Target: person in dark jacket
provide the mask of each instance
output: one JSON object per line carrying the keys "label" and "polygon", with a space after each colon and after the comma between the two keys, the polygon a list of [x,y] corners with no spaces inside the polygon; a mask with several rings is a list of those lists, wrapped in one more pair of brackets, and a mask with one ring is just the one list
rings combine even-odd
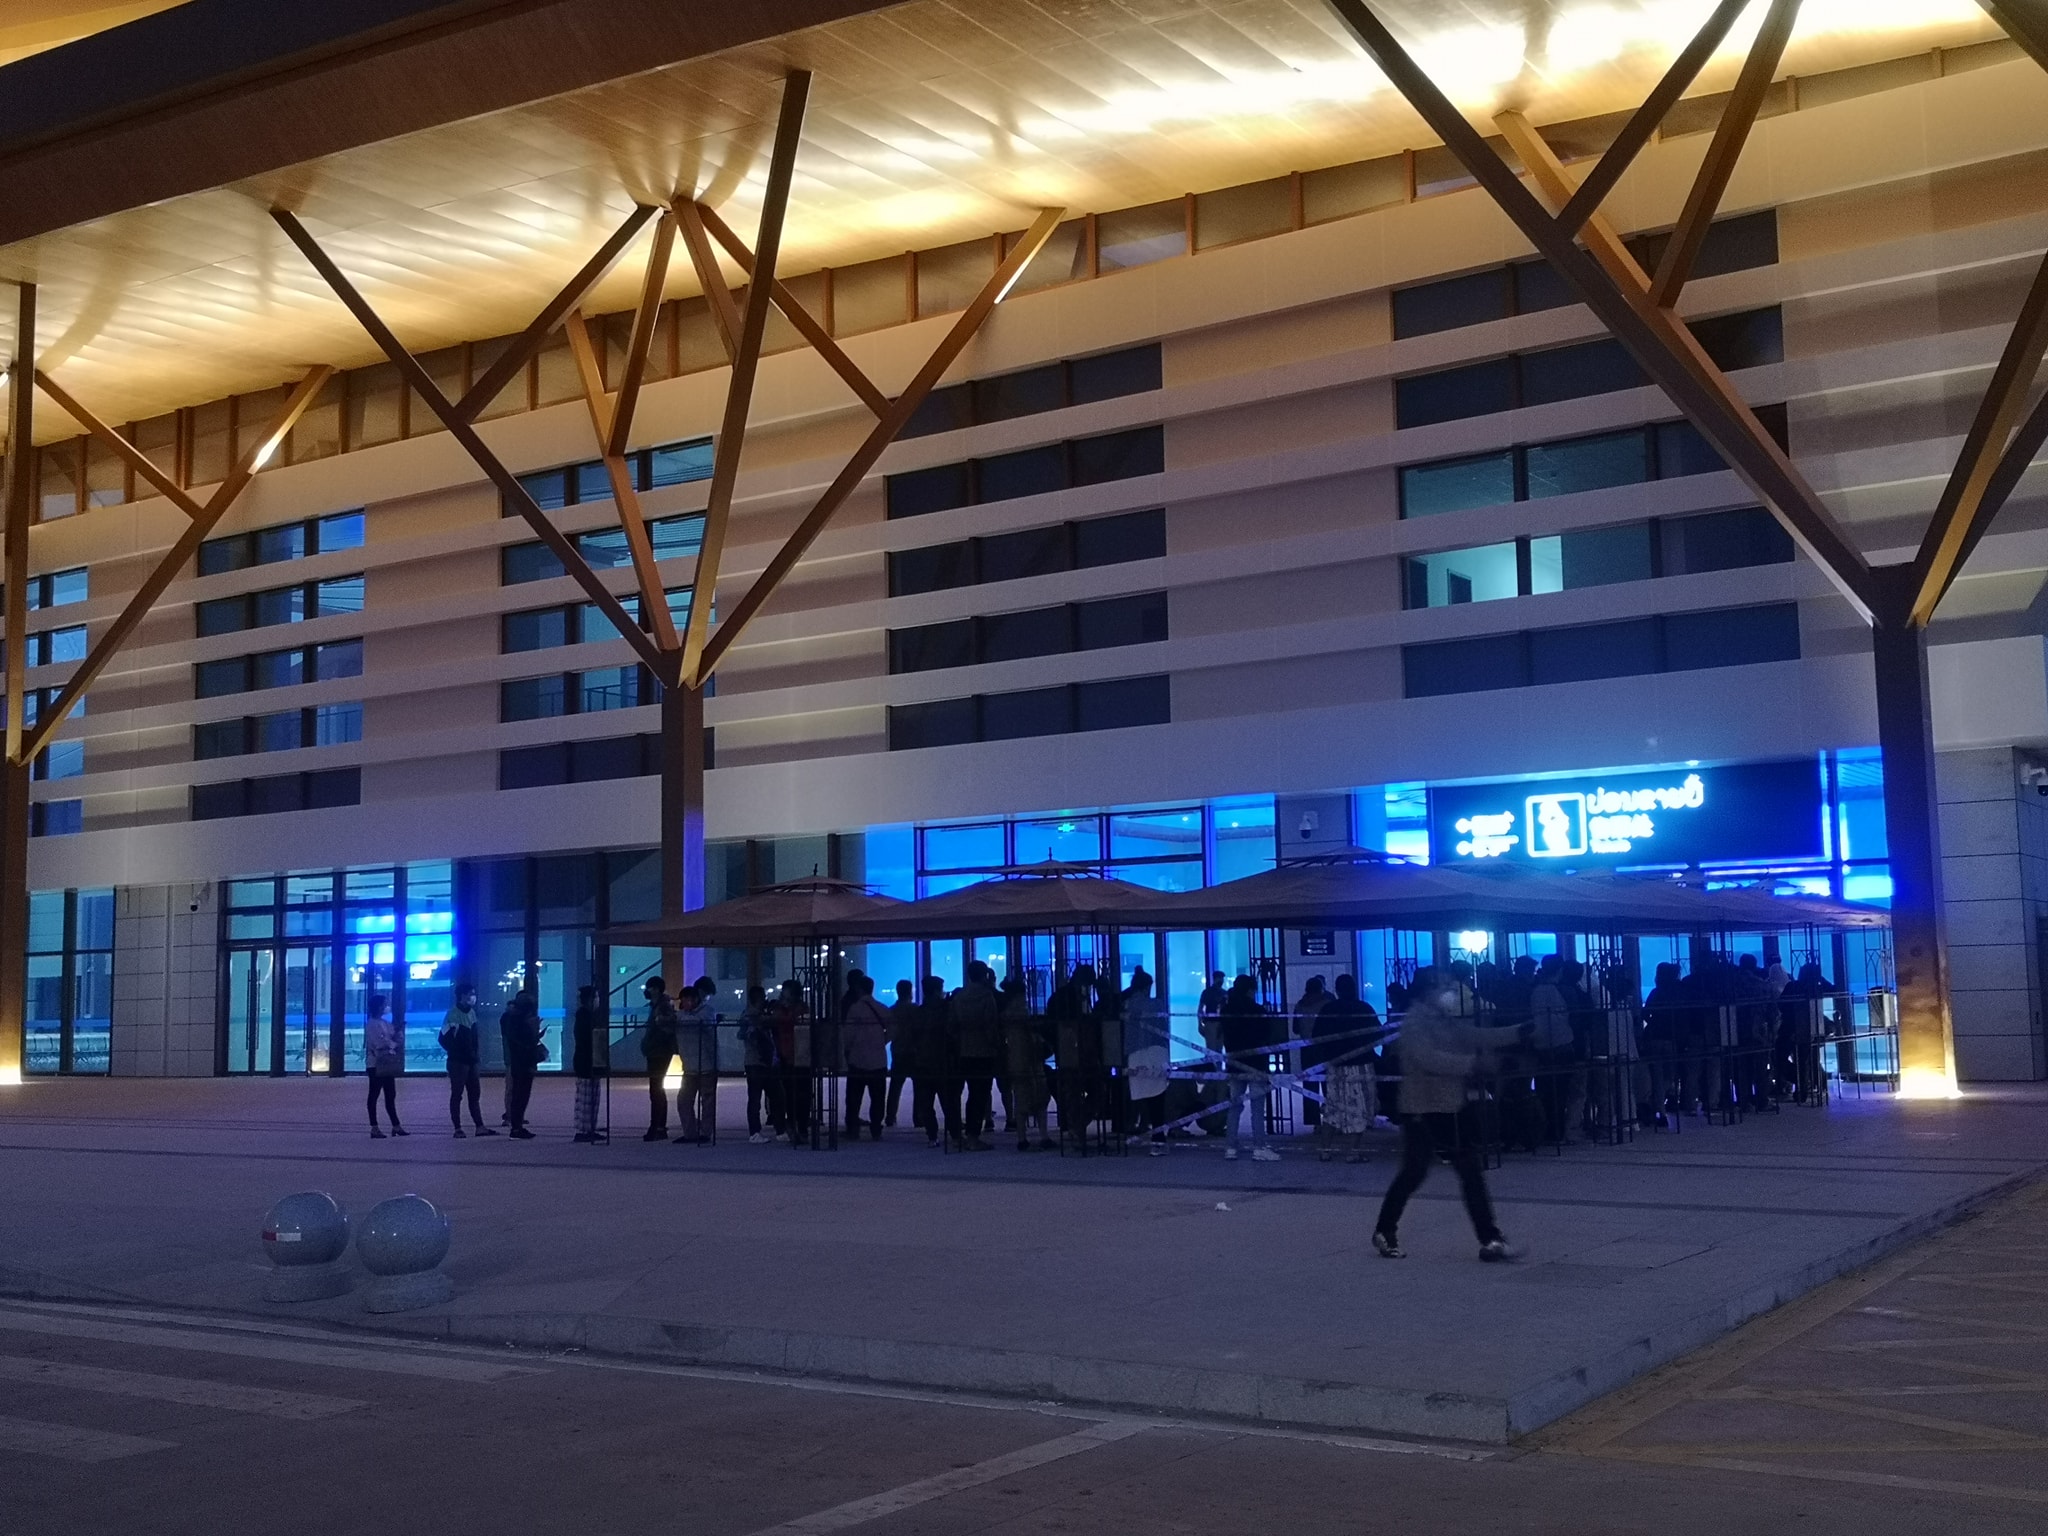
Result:
{"label": "person in dark jacket", "polygon": [[930,1148],[940,1147],[941,1116],[947,1143],[960,1143],[957,1100],[946,1091],[951,1067],[951,1048],[946,991],[943,978],[927,976],[912,1041],[911,1062],[914,1124],[925,1130]]}
{"label": "person in dark jacket", "polygon": [[1683,993],[1680,967],[1671,961],[1657,964],[1651,990],[1644,1002],[1640,1051],[1650,1074],[1654,1123],[1659,1127],[1666,1125],[1666,1105],[1672,1094],[1679,1089],[1675,1060],[1686,1029],[1688,1000]]}
{"label": "person in dark jacket", "polygon": [[792,1143],[811,1138],[813,1119],[813,1022],[799,982],[786,979],[769,1010],[781,1065],[786,1122]]}
{"label": "person in dark jacket", "polygon": [[444,1051],[450,1087],[449,1108],[455,1139],[464,1138],[461,1114],[465,1094],[476,1136],[496,1136],[496,1130],[485,1125],[481,1116],[479,1063],[480,1045],[476,1013],[477,993],[472,985],[465,983],[457,987],[454,1006],[445,1013],[438,1039]]}
{"label": "person in dark jacket", "polygon": [[642,1140],[667,1141],[668,1106],[666,1092],[666,1076],[677,1050],[678,1022],[674,1007],[668,996],[664,977],[652,976],[643,984],[643,995],[647,1004],[641,1051],[646,1062],[650,1109],[650,1125]]}
{"label": "person in dark jacket", "polygon": [[784,1136],[783,1090],[776,1062],[775,1036],[764,988],[757,984],[748,986],[739,1024],[747,1092],[747,1118],[750,1142],[756,1144],[770,1143]]}
{"label": "person in dark jacket", "polygon": [[915,998],[915,989],[911,981],[903,979],[897,982],[895,1003],[889,1008],[890,1018],[888,1028],[889,1068],[885,1125],[891,1128],[897,1126],[903,1089],[911,1079],[912,1038],[916,1031],[919,1008]]}
{"label": "person in dark jacket", "polygon": [[579,999],[573,1022],[571,1067],[575,1080],[575,1142],[594,1143],[599,1140],[596,1124],[599,1092],[599,1046],[607,1040],[607,1024],[599,990],[596,986],[586,984],[579,989]]}
{"label": "person in dark jacket", "polygon": [[841,1029],[840,1043],[846,1076],[844,1118],[848,1140],[859,1140],[862,1098],[866,1098],[871,1139],[879,1140],[883,1129],[885,1085],[887,1078],[887,1033],[891,1013],[875,1000],[873,981],[856,971],[848,986],[852,994]]}
{"label": "person in dark jacket", "polygon": [[973,960],[967,968],[965,984],[949,999],[949,1019],[953,1050],[953,1075],[946,1091],[950,1101],[964,1092],[961,1138],[955,1145],[970,1151],[993,1150],[985,1135],[993,1130],[992,1083],[997,1070],[1001,1038],[999,1004],[992,971],[982,962]]}
{"label": "person in dark jacket", "polygon": [[1374,1009],[1360,995],[1355,977],[1346,972],[1337,976],[1335,997],[1319,1007],[1309,1023],[1310,1044],[1303,1052],[1304,1069],[1319,1065],[1324,1071],[1322,1088],[1325,1098],[1318,1128],[1318,1157],[1327,1162],[1341,1146],[1351,1163],[1364,1161],[1365,1139],[1377,1116],[1378,1088],[1374,1064],[1374,1034],[1382,1023]]}
{"label": "person in dark jacket", "polygon": [[500,1016],[500,1028],[507,1079],[507,1111],[510,1127],[509,1134],[516,1139],[533,1139],[534,1134],[526,1127],[525,1118],[535,1076],[544,1051],[540,1019],[532,991],[522,988]]}
{"label": "person in dark jacket", "polygon": [[1225,1158],[1233,1161],[1239,1157],[1243,1139],[1242,1124],[1248,1113],[1251,1123],[1252,1160],[1264,1162],[1279,1161],[1279,1154],[1269,1146],[1266,1122],[1267,1099],[1270,1089],[1270,1051],[1275,1042],[1270,1015],[1257,999],[1252,978],[1241,973],[1233,984],[1219,1016],[1224,1051],[1228,1058],[1230,1099]]}
{"label": "person in dark jacket", "polygon": [[374,1139],[385,1139],[385,1133],[378,1127],[377,1106],[381,1096],[393,1137],[408,1135],[400,1123],[396,1105],[396,1082],[403,1069],[402,1036],[391,1018],[388,1000],[383,994],[373,994],[369,997],[364,1037],[370,1135]]}

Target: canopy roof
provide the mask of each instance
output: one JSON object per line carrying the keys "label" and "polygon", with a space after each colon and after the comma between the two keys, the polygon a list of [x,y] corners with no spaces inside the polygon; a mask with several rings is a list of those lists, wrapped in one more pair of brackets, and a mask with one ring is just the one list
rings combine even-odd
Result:
{"label": "canopy roof", "polygon": [[[750,238],[760,204],[781,76],[794,65],[816,74],[780,262],[789,275],[1023,228],[1042,205],[1098,213],[1432,145],[1435,139],[1319,0],[1197,0],[1161,7],[1102,0],[914,0],[331,153],[20,239],[0,249],[0,278],[39,282],[45,366],[89,408],[116,423],[275,385],[318,361],[348,368],[378,360],[373,345],[265,215],[273,203],[294,209],[415,351],[512,333],[598,248],[634,203],[698,195]],[[1451,97],[1477,115],[1516,105],[1540,126],[1633,109],[1708,13],[1713,0],[1381,0],[1379,8]],[[1973,0],[1807,0],[1781,69],[1803,76],[2002,36]],[[197,185],[192,144],[168,118],[155,145],[148,122],[129,128],[104,177],[72,176],[68,185],[103,186],[160,156]],[[1695,83],[1692,95],[1727,90],[1766,7],[1757,0]],[[594,311],[631,307],[640,262],[631,251],[589,302]],[[488,54],[476,67],[510,80],[542,74],[536,61]],[[319,114],[310,100],[269,123],[283,139]],[[36,433],[45,442],[77,430],[46,403]],[[699,291],[687,261],[674,263],[670,296]],[[178,6],[137,25],[175,28],[189,8]],[[56,68],[61,48],[18,67]],[[74,45],[82,51],[105,46],[119,30]],[[218,7],[191,6],[193,28]]]}
{"label": "canopy roof", "polygon": [[618,928],[601,935],[608,944],[653,947],[762,947],[837,937],[858,921],[878,919],[910,905],[894,898],[871,894],[859,886],[842,880],[815,877],[777,884],[682,916]]}
{"label": "canopy roof", "polygon": [[863,923],[846,934],[863,938],[965,938],[1058,930],[1158,926],[1147,916],[1162,905],[1164,894],[1118,879],[1098,877],[1077,866],[1050,861],[897,907],[894,911]]}

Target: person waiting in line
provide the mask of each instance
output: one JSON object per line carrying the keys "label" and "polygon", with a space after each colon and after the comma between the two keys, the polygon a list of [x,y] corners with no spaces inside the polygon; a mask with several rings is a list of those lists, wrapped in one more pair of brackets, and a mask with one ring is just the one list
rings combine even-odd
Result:
{"label": "person waiting in line", "polygon": [[1356,978],[1345,972],[1336,978],[1335,995],[1318,1008],[1311,1023],[1310,1046],[1304,1053],[1304,1065],[1320,1065],[1324,1071],[1319,1157],[1327,1162],[1339,1149],[1346,1152],[1348,1162],[1359,1163],[1365,1159],[1365,1138],[1376,1120],[1378,1090],[1372,1055],[1381,1022],[1375,1010],[1360,997]]}
{"label": "person waiting in line", "polygon": [[1153,977],[1141,967],[1136,970],[1122,998],[1123,1061],[1132,1113],[1134,1131],[1147,1131],[1150,1156],[1164,1156],[1167,1151],[1165,1127],[1170,1053],[1166,1020],[1153,994]]}
{"label": "person waiting in line", "polygon": [[774,1141],[785,1135],[781,1083],[776,1067],[775,1040],[764,988],[758,984],[747,986],[739,1027],[746,1083],[746,1112],[750,1143],[760,1144]]}
{"label": "person waiting in line", "polygon": [[1658,962],[1653,975],[1653,985],[1642,1007],[1641,1054],[1649,1076],[1649,1102],[1645,1107],[1647,1121],[1662,1129],[1667,1125],[1667,1111],[1673,1107],[1675,1095],[1681,1092],[1675,1060],[1683,1033],[1686,1000],[1682,994],[1680,966],[1673,962]]}
{"label": "person waiting in line", "polygon": [[799,983],[792,979],[783,982],[777,997],[770,1005],[770,1018],[775,1036],[783,1088],[786,1123],[792,1144],[810,1138],[812,1131],[812,1020]]}
{"label": "person waiting in line", "polygon": [[1025,986],[1021,978],[1013,974],[1004,980],[999,995],[999,1018],[1002,1040],[1002,1059],[1009,1087],[1011,1126],[1018,1138],[1018,1151],[1031,1151],[1031,1129],[1035,1120],[1042,1150],[1057,1150],[1047,1123],[1048,1094],[1045,1037],[1031,1011]]}
{"label": "person waiting in line", "polygon": [[485,1126],[480,1108],[480,1041],[476,1012],[477,995],[474,986],[465,982],[457,987],[453,1006],[446,1012],[437,1038],[445,1054],[449,1088],[449,1110],[455,1139],[465,1138],[461,1112],[465,1095],[476,1136],[496,1136],[496,1129]]}
{"label": "person waiting in line", "polygon": [[[958,1102],[947,1090],[951,1072],[951,1039],[945,983],[941,977],[927,976],[912,1041],[911,1062],[914,1124],[925,1131],[929,1148],[959,1143]],[[941,1140],[942,1118],[945,1140]]]}
{"label": "person waiting in line", "polygon": [[841,1048],[846,1076],[844,1118],[848,1140],[859,1140],[862,1100],[865,1095],[871,1140],[881,1139],[888,1065],[887,1040],[890,1012],[875,1000],[873,980],[857,972],[841,1033]]}
{"label": "person waiting in line", "polygon": [[1755,1113],[1765,1108],[1771,1100],[1770,1062],[1774,1044],[1774,1031],[1770,1020],[1771,996],[1757,955],[1746,953],[1741,955],[1729,979],[1733,997],[1737,1054],[1734,1061],[1736,1094],[1746,1108]]}
{"label": "person waiting in line", "polygon": [[912,1038],[916,1030],[919,1007],[912,982],[901,978],[895,986],[895,1002],[890,1006],[887,1032],[889,1067],[885,1125],[893,1129],[898,1123],[903,1088],[911,1081]]}
{"label": "person waiting in line", "polygon": [[992,1089],[1001,1044],[998,1001],[991,969],[979,960],[967,965],[965,984],[949,998],[948,1011],[952,1038],[953,1074],[947,1090],[949,1099],[965,1094],[957,1147],[969,1151],[993,1150],[985,1135],[993,1131]]}
{"label": "person waiting in line", "polygon": [[1569,1111],[1571,1077],[1576,1059],[1571,1003],[1565,989],[1562,957],[1554,953],[1542,959],[1529,994],[1529,1014],[1535,1062],[1537,1097],[1543,1112],[1545,1137],[1552,1143],[1566,1145],[1577,1141],[1577,1127]]}
{"label": "person waiting in line", "polygon": [[377,1101],[382,1098],[392,1137],[408,1135],[398,1117],[395,1088],[403,1064],[402,1045],[398,1029],[391,1018],[388,997],[374,993],[368,1000],[365,1034],[365,1062],[368,1079],[368,1108],[371,1138],[385,1140],[385,1133],[378,1128]]}
{"label": "person waiting in line", "polygon": [[1800,1105],[1819,1102],[1822,1088],[1819,1043],[1827,1034],[1822,1001],[1833,992],[1819,964],[1807,961],[1779,996],[1779,1022],[1777,1034],[1778,1074],[1781,1091]]}
{"label": "person waiting in line", "polygon": [[677,1058],[684,1076],[677,1094],[678,1144],[708,1145],[714,1136],[716,1117],[718,1012],[706,999],[705,993],[715,990],[706,979],[683,989],[677,1000],[676,1017]]}
{"label": "person waiting in line", "polygon": [[[1332,999],[1325,977],[1319,974],[1309,977],[1292,1013],[1292,1039],[1306,1041],[1313,1039],[1315,1018]],[[1322,1106],[1314,1097],[1304,1096],[1301,1103],[1303,1123],[1312,1128],[1319,1128]],[[1298,1058],[1299,1068],[1305,1070],[1311,1065],[1310,1052],[1303,1048]]]}
{"label": "person waiting in line", "polygon": [[1208,983],[1200,994],[1197,1008],[1198,1030],[1205,1045],[1212,1051],[1220,1051],[1222,1047],[1219,1021],[1229,994],[1224,970],[1210,972]]}
{"label": "person waiting in line", "polygon": [[1403,1020],[1399,1098],[1403,1132],[1403,1160],[1386,1193],[1372,1235],[1374,1250],[1385,1258],[1404,1258],[1397,1230],[1408,1201],[1424,1181],[1436,1156],[1450,1160],[1459,1178],[1464,1203],[1480,1247],[1481,1261],[1500,1262],[1516,1257],[1497,1225],[1475,1142],[1462,1134],[1460,1119],[1467,1101],[1468,1083],[1490,1053],[1515,1047],[1530,1026],[1488,1027],[1481,1023],[1480,1006],[1471,988],[1428,969],[1418,976],[1415,993]]}
{"label": "person waiting in line", "polygon": [[1099,1027],[1096,1015],[1096,974],[1091,964],[1077,964],[1065,983],[1053,991],[1046,1003],[1045,1018],[1052,1039],[1055,1070],[1052,1089],[1061,1123],[1061,1139],[1071,1136],[1085,1139],[1095,1108],[1091,1095],[1091,1068],[1100,1051],[1089,1049]]}
{"label": "person waiting in line", "polygon": [[668,997],[665,978],[651,975],[643,985],[643,996],[646,1006],[641,1047],[646,1066],[650,1106],[650,1124],[642,1139],[648,1141],[667,1141],[668,1110],[666,1076],[677,1050],[677,1019],[674,1006]]}
{"label": "person waiting in line", "polygon": [[547,1057],[538,1010],[531,989],[521,988],[501,1015],[500,1028],[507,1081],[507,1114],[509,1118],[509,1135],[515,1139],[533,1139],[534,1133],[526,1126],[526,1116],[538,1067]]}
{"label": "person waiting in line", "polygon": [[574,1142],[589,1144],[598,1142],[597,1115],[599,1092],[599,1060],[601,1047],[607,1043],[608,1026],[599,987],[586,983],[579,988],[578,1004],[573,1018],[571,1068],[575,1081]]}
{"label": "person waiting in line", "polygon": [[1249,1117],[1251,1156],[1257,1162],[1279,1161],[1279,1154],[1270,1146],[1266,1121],[1270,1083],[1271,1052],[1275,1043],[1270,1015],[1257,998],[1251,976],[1242,973],[1235,979],[1220,1016],[1224,1052],[1228,1059],[1230,1097],[1224,1158],[1236,1161],[1245,1142],[1244,1121]]}

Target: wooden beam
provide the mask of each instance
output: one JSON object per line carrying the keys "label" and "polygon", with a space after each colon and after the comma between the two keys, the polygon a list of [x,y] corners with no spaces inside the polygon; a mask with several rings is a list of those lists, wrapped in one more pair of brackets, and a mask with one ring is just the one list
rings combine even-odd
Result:
{"label": "wooden beam", "polygon": [[[680,643],[668,607],[628,461],[620,454],[606,452],[602,455],[639,587],[644,623],[650,627],[665,658],[672,658]],[[597,439],[602,444],[609,437],[612,413],[588,328],[581,311],[571,311],[564,323]],[[674,662],[657,675],[667,687],[674,683]]]}
{"label": "wooden beam", "polygon": [[273,454],[334,373],[333,368],[322,365],[302,378],[260,439],[246,451],[230,474],[216,489],[107,630],[100,637],[20,748],[20,761],[32,762],[166,589],[176,580],[201,544]]}
{"label": "wooden beam", "polygon": [[770,159],[757,240],[757,279],[750,283],[719,432],[714,441],[714,466],[678,674],[686,682],[696,676],[699,659],[704,651],[762,345],[796,154],[799,146],[811,75],[795,70],[787,78]]}
{"label": "wooden beam", "polygon": [[[35,507],[37,458],[34,446],[34,380],[36,373],[37,287],[33,284],[17,285],[15,354],[7,371],[9,384],[9,427],[4,500],[0,500],[0,573],[4,573],[4,616],[0,616],[0,644],[4,644],[4,746],[0,761],[19,764],[31,760],[22,751],[25,734],[28,533]],[[18,834],[26,838],[26,803],[18,808],[23,822]],[[13,836],[17,829],[8,828],[0,835]]]}
{"label": "wooden beam", "polygon": [[1679,219],[1669,238],[1651,288],[1652,302],[1662,309],[1673,306],[1691,271],[1792,34],[1801,0],[1772,0],[1770,8],[1742,68]]}
{"label": "wooden beam", "polygon": [[546,339],[567,313],[578,307],[622,255],[642,227],[661,210],[640,203],[599,250],[542,309],[527,327],[463,396],[456,408],[465,421],[474,421],[541,348]]}
{"label": "wooden beam", "polygon": [[1973,546],[1972,528],[1981,521],[1987,523],[1999,508],[1986,496],[2015,426],[2020,423],[2048,341],[2048,257],[2044,257],[1985,393],[1914,562],[1910,607],[1901,620],[1925,626],[1958,574],[1966,547]]}
{"label": "wooden beam", "polygon": [[1599,159],[1560,214],[1560,221],[1567,233],[1576,233],[1594,213],[1716,50],[1750,0],[1723,0]]}
{"label": "wooden beam", "polygon": [[2048,15],[2039,7],[2038,0],[1978,0],[1979,5],[2043,68],[2048,70]]}
{"label": "wooden beam", "polygon": [[884,415],[877,422],[866,439],[712,637],[695,672],[695,686],[702,688],[717,664],[879,458],[1054,231],[1066,211],[1062,208],[1045,208]]}
{"label": "wooden beam", "polygon": [[2043,397],[2008,443],[1985,487],[1979,515],[1972,520],[1955,561],[1958,572],[1966,565],[1970,555],[1997,513],[2009,499],[2048,441],[2048,397]]}
{"label": "wooden beam", "polygon": [[190,518],[201,515],[201,504],[125,437],[78,402],[45,373],[38,368],[34,381],[57,405],[123,459],[131,468]]}
{"label": "wooden beam", "polygon": [[[1554,152],[1522,113],[1510,110],[1496,114],[1495,123],[1523,163],[1544,202],[1554,211],[1565,209],[1575,196],[1574,184]],[[1594,209],[1576,229],[1577,236],[1614,283],[1638,293],[1647,291],[1649,278],[1605,215]]]}
{"label": "wooden beam", "polygon": [[604,442],[605,453],[616,458],[627,451],[642,384],[662,300],[675,233],[674,215],[665,212],[657,223],[643,281],[641,296],[630,337],[622,376],[614,403],[609,432]]}
{"label": "wooden beam", "polygon": [[1818,497],[1733,388],[1674,316],[1613,281],[1599,263],[1565,234],[1552,215],[1427,76],[1362,0],[1326,0],[1387,76],[1532,244],[1773,512],[1858,611],[1867,616],[1873,612],[1866,561]]}
{"label": "wooden beam", "polygon": [[[856,393],[865,405],[878,417],[888,411],[889,399],[835,341],[828,327],[809,311],[787,286],[777,278],[770,295],[792,325]],[[753,255],[713,209],[704,206],[699,210],[703,225],[751,279],[756,267]]]}
{"label": "wooden beam", "polygon": [[699,205],[690,200],[678,200],[674,212],[684,235],[686,247],[702,289],[716,330],[730,362],[736,358],[741,324],[739,313],[716,259]]}
{"label": "wooden beam", "polygon": [[274,208],[271,215],[398,369],[416,395],[426,403],[460,445],[553,552],[605,616],[657,674],[665,667],[660,652],[590,567],[573,544],[540,509],[530,493],[481,439],[471,422],[450,402],[416,358],[407,349],[292,213]]}

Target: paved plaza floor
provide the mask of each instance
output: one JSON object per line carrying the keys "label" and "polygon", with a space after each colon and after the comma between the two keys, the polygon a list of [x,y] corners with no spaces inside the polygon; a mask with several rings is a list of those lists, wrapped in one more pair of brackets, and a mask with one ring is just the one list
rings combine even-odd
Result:
{"label": "paved plaza floor", "polygon": [[[1136,1410],[1500,1443],[1526,1434],[1842,1273],[1864,1266],[2048,1168],[2048,1095],[2022,1088],[1927,1104],[1878,1096],[1639,1138],[1632,1145],[1513,1157],[1492,1177],[1504,1227],[1528,1255],[1512,1267],[1480,1266],[1449,1170],[1439,1170],[1405,1220],[1406,1262],[1377,1260],[1368,1233],[1394,1158],[1390,1136],[1364,1165],[1326,1164],[1291,1146],[1278,1164],[1226,1163],[1213,1143],[1178,1147],[1167,1158],[933,1153],[908,1129],[828,1153],[746,1143],[736,1092],[721,1106],[728,1139],[711,1148],[639,1141],[645,1095],[620,1085],[618,1141],[598,1148],[570,1144],[568,1084],[541,1084],[532,1142],[450,1139],[440,1083],[408,1080],[399,1091],[411,1138],[371,1142],[362,1126],[362,1080],[45,1081],[0,1091],[0,1294],[146,1304],[735,1367],[1050,1399]],[[298,1189],[327,1189],[359,1217],[384,1196],[415,1190],[452,1216],[454,1302],[421,1312],[372,1319],[358,1295],[290,1308],[263,1303],[259,1219],[274,1198]]]}

